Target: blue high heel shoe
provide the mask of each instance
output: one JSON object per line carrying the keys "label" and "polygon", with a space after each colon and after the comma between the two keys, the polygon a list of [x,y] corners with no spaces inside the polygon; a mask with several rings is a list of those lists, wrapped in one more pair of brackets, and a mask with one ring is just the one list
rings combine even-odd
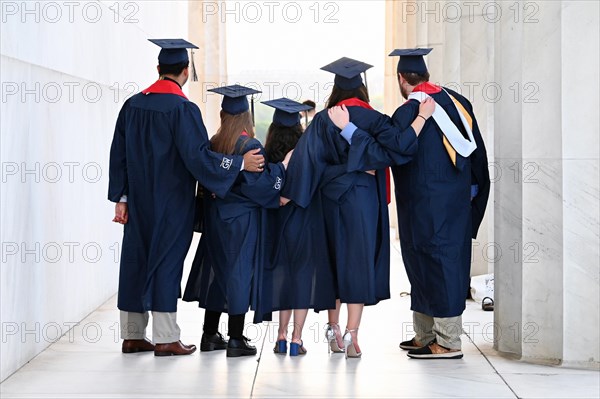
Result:
{"label": "blue high heel shoe", "polygon": [[288,355],[293,356],[304,355],[308,352],[307,351],[303,346],[303,342],[301,340],[301,343],[297,343],[293,342],[290,343],[290,354]]}
{"label": "blue high heel shoe", "polygon": [[[286,355],[287,353],[287,341],[285,340],[279,340],[278,342],[277,340],[274,348],[273,350],[275,352],[273,353]],[[290,347],[290,352],[291,354],[292,347]]]}

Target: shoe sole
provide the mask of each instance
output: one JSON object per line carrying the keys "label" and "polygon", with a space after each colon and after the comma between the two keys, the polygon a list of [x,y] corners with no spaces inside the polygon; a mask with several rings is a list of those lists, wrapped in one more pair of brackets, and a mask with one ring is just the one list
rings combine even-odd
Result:
{"label": "shoe sole", "polygon": [[160,357],[171,356],[182,356],[189,355],[193,354],[196,350],[194,348],[194,350],[188,353],[182,353],[164,352],[154,352],[154,356]]}
{"label": "shoe sole", "polygon": [[223,350],[227,349],[227,344],[218,345],[216,344],[201,344],[200,350],[203,352],[205,352],[217,350]]}
{"label": "shoe sole", "polygon": [[122,353],[127,354],[138,353],[147,352],[151,352],[155,351],[153,349],[145,350],[137,349],[133,350],[130,349],[126,350],[122,350]]}
{"label": "shoe sole", "polygon": [[242,349],[235,349],[227,348],[227,351],[226,356],[229,357],[253,356],[257,354],[256,350],[252,351],[250,351]]}
{"label": "shoe sole", "polygon": [[412,358],[419,359],[460,359],[463,357],[463,353],[459,351],[460,352],[452,352],[437,354],[407,354],[407,356]]}
{"label": "shoe sole", "polygon": [[416,350],[421,348],[422,347],[415,346],[399,345],[399,347],[403,350]]}

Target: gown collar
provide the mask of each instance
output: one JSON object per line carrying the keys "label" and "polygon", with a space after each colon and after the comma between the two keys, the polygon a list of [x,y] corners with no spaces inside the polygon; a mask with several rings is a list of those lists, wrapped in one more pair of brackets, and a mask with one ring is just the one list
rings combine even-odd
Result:
{"label": "gown collar", "polygon": [[413,92],[423,92],[427,94],[435,94],[441,92],[441,87],[436,85],[429,82],[425,82],[416,86],[413,90]]}
{"label": "gown collar", "polygon": [[373,109],[368,103],[361,100],[357,98],[353,97],[348,99],[343,100],[336,104],[338,106],[344,105],[349,106],[358,106],[363,108],[372,109]]}
{"label": "gown collar", "polygon": [[178,83],[170,79],[162,79],[157,81],[149,87],[141,92],[146,95],[149,94],[173,94],[178,95],[186,99],[187,98],[179,86]]}

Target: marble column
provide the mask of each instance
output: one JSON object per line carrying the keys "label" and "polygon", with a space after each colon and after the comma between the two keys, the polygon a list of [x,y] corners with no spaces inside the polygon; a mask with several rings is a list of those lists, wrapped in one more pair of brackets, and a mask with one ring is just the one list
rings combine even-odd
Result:
{"label": "marble column", "polygon": [[[414,45],[416,38],[416,14],[407,9],[407,3],[392,1],[386,1],[385,20],[386,26],[385,33],[386,53],[384,54],[385,60],[384,83],[384,112],[391,116],[397,108],[404,101],[401,96],[397,80],[397,66],[398,58],[386,56],[395,48],[407,48]],[[389,208],[390,214],[390,226],[397,228],[397,217],[395,197],[392,194]],[[393,180],[392,178],[391,187],[392,193],[394,189]],[[398,232],[396,229],[396,238],[398,238]]]}
{"label": "marble column", "polygon": [[565,2],[562,8],[561,19],[562,23],[561,54],[562,80],[561,84],[563,163],[563,242],[562,255],[564,264],[563,288],[565,292],[563,307],[566,311],[563,317],[563,364],[576,366],[594,363],[598,368],[600,339],[598,331],[600,313],[598,309],[600,298],[598,281],[600,265],[599,236],[600,207],[599,190],[599,135],[600,127],[598,114],[600,89],[598,68],[600,43],[599,20],[600,8],[597,2]]}
{"label": "marble column", "polygon": [[514,4],[502,3],[503,15],[511,15],[496,25],[495,51],[496,81],[504,91],[495,109],[495,147],[497,167],[501,174],[495,185],[497,219],[495,229],[495,240],[503,255],[497,257],[495,267],[496,272],[495,349],[531,362],[570,365],[595,368],[599,366],[598,299],[599,295],[598,176],[598,4],[587,2],[520,2],[517,9]]}
{"label": "marble column", "polygon": [[198,75],[198,82],[190,82],[190,99],[200,107],[209,136],[213,136],[220,124],[220,112],[221,96],[207,91],[208,89],[218,87],[227,84],[226,25],[221,19],[219,6],[216,2],[190,1],[188,5],[189,40],[201,48],[194,51],[195,59],[195,65]]}
{"label": "marble column", "polygon": [[[435,47],[427,61],[433,81],[458,89],[472,102],[487,148],[493,185],[487,212],[478,239],[474,243],[473,275],[495,270],[495,325],[494,346],[498,351],[531,362],[590,368],[599,368],[599,298],[600,243],[598,107],[599,7],[598,2],[576,1],[534,2],[530,1],[469,3],[465,2],[430,1],[426,2],[391,2],[386,7],[387,49],[406,47]],[[386,64],[386,111],[391,113],[399,102],[394,61]],[[454,12],[460,6],[460,19]]]}

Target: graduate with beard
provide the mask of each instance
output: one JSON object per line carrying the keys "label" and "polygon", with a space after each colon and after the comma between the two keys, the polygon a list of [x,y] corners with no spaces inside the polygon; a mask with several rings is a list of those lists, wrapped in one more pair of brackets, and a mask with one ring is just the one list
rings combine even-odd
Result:
{"label": "graduate with beard", "polygon": [[[399,231],[403,261],[411,284],[411,303],[415,333],[415,337],[400,344],[401,349],[409,350],[408,356],[421,359],[436,358],[456,359],[463,356],[461,351],[462,315],[469,286],[471,259],[471,239],[476,237],[479,226],[483,218],[489,194],[490,184],[486,151],[470,101],[452,90],[429,83],[429,74],[423,57],[432,49],[403,49],[393,51],[389,56],[401,56],[397,67],[399,88],[403,96],[409,100],[393,114],[394,123],[400,127],[409,125],[415,117],[419,117],[419,108],[422,101],[433,99],[437,105],[431,119],[427,121],[418,139],[418,151],[412,162],[392,168],[395,183]],[[394,148],[394,137],[386,132],[374,137],[378,142],[389,148]],[[361,131],[356,134],[366,136]]]}

